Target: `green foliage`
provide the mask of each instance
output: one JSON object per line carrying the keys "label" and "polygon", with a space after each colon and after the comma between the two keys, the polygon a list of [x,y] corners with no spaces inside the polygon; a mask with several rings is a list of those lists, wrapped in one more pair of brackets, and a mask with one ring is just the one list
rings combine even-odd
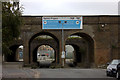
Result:
{"label": "green foliage", "polygon": [[54,69],[56,67],[54,66],[50,66],[50,68]]}
{"label": "green foliage", "polygon": [[68,39],[80,39],[82,37],[77,36],[79,37],[68,37]]}
{"label": "green foliage", "polygon": [[12,1],[8,2],[2,2],[2,46],[3,50],[2,50],[4,54],[6,54],[10,53],[9,47],[8,47],[11,43],[15,42],[13,41],[15,40],[19,37],[20,33],[20,26],[22,23],[21,15],[22,11],[22,8],[19,7],[19,2],[15,2]]}
{"label": "green foliage", "polygon": [[112,45],[112,48],[115,49],[118,47],[116,45]]}

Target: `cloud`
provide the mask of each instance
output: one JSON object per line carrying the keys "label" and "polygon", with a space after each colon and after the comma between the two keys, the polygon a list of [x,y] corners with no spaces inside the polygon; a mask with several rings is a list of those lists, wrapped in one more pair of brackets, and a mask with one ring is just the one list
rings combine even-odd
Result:
{"label": "cloud", "polygon": [[109,0],[111,2],[108,2],[106,1],[108,0],[105,0],[106,2],[100,2],[99,0],[98,0],[99,2],[93,2],[95,0],[91,0],[93,1],[91,2],[84,2],[88,0],[86,0],[83,2],[80,0],[75,0],[73,3],[73,0],[63,0],[65,1],[61,0],[38,0],[32,1],[34,0],[31,0],[27,1],[21,1],[21,5],[22,3],[25,9],[24,12],[23,16],[24,15],[117,15],[118,13],[118,3],[117,1],[119,0]]}

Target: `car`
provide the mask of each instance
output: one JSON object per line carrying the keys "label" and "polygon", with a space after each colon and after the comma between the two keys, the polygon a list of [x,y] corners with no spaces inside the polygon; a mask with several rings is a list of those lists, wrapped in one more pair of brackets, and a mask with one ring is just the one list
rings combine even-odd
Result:
{"label": "car", "polygon": [[120,62],[117,66],[117,70],[116,77],[118,80],[120,80]]}
{"label": "car", "polygon": [[107,67],[106,71],[106,75],[109,76],[115,77],[117,73],[117,66],[120,62],[120,59],[115,59],[111,61],[111,62]]}

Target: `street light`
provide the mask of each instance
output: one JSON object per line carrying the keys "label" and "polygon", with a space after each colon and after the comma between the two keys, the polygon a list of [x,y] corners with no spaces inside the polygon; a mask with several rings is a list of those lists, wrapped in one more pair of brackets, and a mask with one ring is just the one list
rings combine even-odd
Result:
{"label": "street light", "polygon": [[64,62],[65,55],[64,46],[64,33],[63,24],[67,23],[67,21],[63,21],[65,22],[63,23],[60,21],[58,22],[62,24],[62,53],[61,57],[63,60],[62,59],[62,64],[63,68],[65,63]]}

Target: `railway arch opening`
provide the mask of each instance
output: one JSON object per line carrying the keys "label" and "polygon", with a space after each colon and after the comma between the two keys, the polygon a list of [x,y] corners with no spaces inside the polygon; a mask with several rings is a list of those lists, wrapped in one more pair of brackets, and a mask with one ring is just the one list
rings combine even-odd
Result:
{"label": "railway arch opening", "polygon": [[[66,40],[66,43],[64,44],[72,46],[74,50],[73,51],[73,55],[71,55],[73,59],[71,64],[74,66],[79,67],[89,68],[94,66],[94,41],[88,34],[82,33],[73,33],[75,34],[71,34]],[[73,49],[72,48],[70,49],[69,50],[69,51]],[[68,52],[67,50],[66,52]]]}
{"label": "railway arch opening", "polygon": [[55,56],[56,52],[55,51],[51,46],[47,45],[41,45],[37,47],[36,47],[33,52],[34,53],[33,56],[33,61],[38,63],[38,66],[41,68],[46,68],[44,67],[48,68],[52,65],[51,64],[55,62]]}
{"label": "railway arch opening", "polygon": [[30,58],[30,64],[35,64],[39,66],[40,67],[48,67],[53,63],[58,63],[59,61],[59,47],[57,38],[53,35],[52,34],[43,32],[44,33],[40,33],[38,34],[33,36],[30,41],[29,44]]}
{"label": "railway arch opening", "polygon": [[9,47],[10,50],[8,54],[4,54],[3,57],[3,61],[10,62],[23,62],[24,61],[23,58],[23,45],[13,45]]}

